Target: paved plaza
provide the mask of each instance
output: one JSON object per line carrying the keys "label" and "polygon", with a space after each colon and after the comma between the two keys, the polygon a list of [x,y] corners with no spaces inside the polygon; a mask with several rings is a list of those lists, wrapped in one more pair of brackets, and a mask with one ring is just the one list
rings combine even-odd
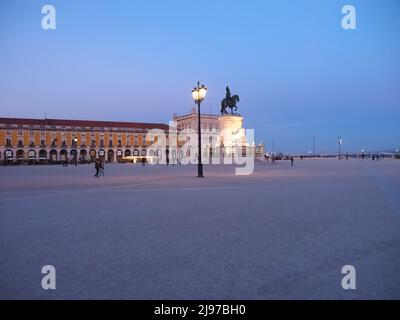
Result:
{"label": "paved plaza", "polygon": [[[325,160],[297,160],[291,168],[289,161],[280,161],[275,164],[257,160],[253,176],[235,176],[232,165],[204,166],[205,179],[196,179],[196,166],[175,166],[119,164],[106,165],[104,178],[95,178],[93,165],[68,166],[0,166],[0,299],[7,299],[110,299],[312,299],[400,298],[400,160]],[[43,290],[41,286],[41,267],[52,264],[56,269],[57,290]],[[342,290],[343,265],[353,265],[356,269],[357,290]]]}

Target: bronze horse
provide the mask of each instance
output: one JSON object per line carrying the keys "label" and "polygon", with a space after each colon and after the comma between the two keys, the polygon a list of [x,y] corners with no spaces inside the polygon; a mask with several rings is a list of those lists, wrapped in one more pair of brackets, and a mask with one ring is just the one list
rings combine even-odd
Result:
{"label": "bronze horse", "polygon": [[232,116],[237,109],[236,103],[240,100],[238,95],[233,95],[230,99],[224,98],[221,102],[221,111],[220,111],[222,115],[224,114],[228,114],[227,110],[225,109],[229,107],[231,110]]}

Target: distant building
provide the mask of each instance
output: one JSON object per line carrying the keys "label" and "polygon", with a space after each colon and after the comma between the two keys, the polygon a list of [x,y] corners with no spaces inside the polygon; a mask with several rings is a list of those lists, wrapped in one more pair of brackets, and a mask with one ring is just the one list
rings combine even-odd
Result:
{"label": "distant building", "polygon": [[[232,153],[232,148],[235,144],[229,144],[220,136],[221,130],[221,124],[226,122],[222,121],[221,115],[205,114],[201,114],[201,133],[208,136],[208,141],[202,141],[204,153],[204,157],[215,156],[230,156]],[[198,116],[196,108],[192,108],[191,113],[179,116],[175,114],[173,116],[173,121],[175,122],[178,133],[189,129],[193,130],[197,132],[198,128]],[[265,152],[265,148],[263,143],[247,145],[247,150],[253,156],[259,157],[263,156]],[[179,148],[185,143],[185,139],[181,139],[178,143]],[[242,153],[243,157],[246,153],[244,148]],[[194,152],[197,152],[194,147]],[[219,142],[216,145],[215,142]]]}
{"label": "distant building", "polygon": [[[190,113],[185,115],[179,116],[175,114],[173,115],[173,119],[176,123],[178,131],[185,129],[192,129],[196,131],[198,130],[198,119],[197,112],[196,108],[192,108]],[[211,132],[217,133],[219,130],[219,115],[207,114],[201,114],[201,124],[202,132]]]}
{"label": "distant building", "polygon": [[[169,125],[156,123],[122,122],[79,120],[47,119],[0,118],[0,163],[53,163],[63,161],[75,161],[84,162],[93,161],[98,158],[110,163],[126,161],[138,162],[144,159],[148,161],[157,161],[162,159],[163,155],[158,147],[153,148],[149,147],[159,141],[160,135],[151,130],[160,130],[165,133],[166,143],[166,156],[173,161],[177,160],[176,151],[172,149],[169,155]],[[201,125],[203,137],[208,140],[202,143],[204,157],[231,156],[233,151],[232,145],[228,146],[227,142],[220,138],[221,117],[219,115],[201,114]],[[174,115],[173,119],[178,133],[182,133],[186,129],[192,129],[196,134],[197,140],[198,117],[194,107],[190,114],[180,116]],[[264,144],[253,144],[243,151],[243,156],[247,151],[247,155],[260,156],[264,155]],[[199,152],[197,147],[193,146],[183,154],[183,150],[178,150],[180,158]],[[191,137],[180,134],[177,138],[177,144],[178,148],[182,147]]]}
{"label": "distant building", "polygon": [[168,125],[155,123],[118,122],[104,121],[69,120],[45,119],[0,118],[0,159],[4,162],[53,162],[77,159],[84,161],[92,161],[97,158],[103,159],[109,162],[118,162],[127,157],[148,157],[147,149],[158,137],[151,135],[145,139],[149,129],[160,129],[168,132]]}

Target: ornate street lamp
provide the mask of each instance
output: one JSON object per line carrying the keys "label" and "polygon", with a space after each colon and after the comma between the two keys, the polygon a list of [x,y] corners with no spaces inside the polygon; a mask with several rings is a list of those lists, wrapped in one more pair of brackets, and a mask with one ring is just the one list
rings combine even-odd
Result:
{"label": "ornate street lamp", "polygon": [[339,151],[338,158],[340,161],[341,157],[341,149],[343,142],[342,138],[340,137],[342,136],[338,136],[338,145]]}
{"label": "ornate street lamp", "polygon": [[76,148],[75,153],[75,166],[77,166],[78,162],[78,153],[77,144],[78,140],[76,137],[73,139],[75,148]]}
{"label": "ornate street lamp", "polygon": [[198,82],[196,87],[192,90],[192,96],[195,102],[197,103],[198,107],[198,173],[197,177],[202,179],[203,175],[203,168],[201,154],[201,128],[200,105],[206,96],[207,90],[207,88],[203,85],[200,86],[200,82]]}

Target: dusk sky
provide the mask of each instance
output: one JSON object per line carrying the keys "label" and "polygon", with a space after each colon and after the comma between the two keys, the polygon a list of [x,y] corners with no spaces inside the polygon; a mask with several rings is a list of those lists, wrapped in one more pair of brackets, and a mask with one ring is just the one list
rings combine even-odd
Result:
{"label": "dusk sky", "polygon": [[[337,152],[337,136],[343,136],[343,151],[400,149],[400,0],[388,0],[338,1],[334,0],[240,1],[133,1],[93,1],[63,0],[29,1],[1,0],[0,8],[0,117],[22,117],[43,118],[45,109],[48,118],[106,120],[168,123],[174,113],[181,114],[189,113],[194,104],[191,97],[191,90],[198,80],[209,88],[208,95],[202,104],[203,112],[218,114],[227,84],[231,89],[231,93],[240,95],[239,112],[245,117],[245,128],[254,128],[257,142],[264,141],[268,152],[275,141],[275,151],[305,153],[312,149],[312,140],[315,135],[317,152]],[[356,8],[357,30],[344,30],[341,26],[341,7],[349,3]],[[56,30],[42,30],[42,6],[47,4],[56,6]]]}

